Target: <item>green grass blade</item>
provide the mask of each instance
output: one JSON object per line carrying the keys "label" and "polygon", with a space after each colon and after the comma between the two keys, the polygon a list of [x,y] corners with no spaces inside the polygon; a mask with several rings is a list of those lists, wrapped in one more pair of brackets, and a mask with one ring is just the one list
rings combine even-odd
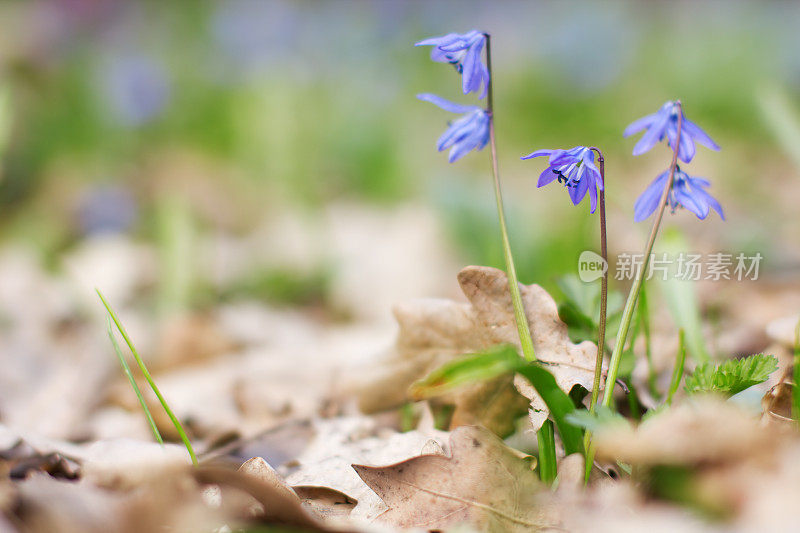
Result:
{"label": "green grass blade", "polygon": [[153,380],[146,366],[136,350],[126,331],[113,310],[100,291],[96,290],[99,297],[122,337],[131,351],[142,373],[178,432],[190,456],[191,460],[194,465],[198,464],[197,459],[190,442],[180,422],[169,407],[163,396]]}
{"label": "green grass blade", "polygon": [[148,423],[153,433],[156,440],[163,445],[163,439],[155,423],[151,413],[133,376],[116,339],[113,333],[110,316],[108,319],[107,332],[124,372],[139,401]]}
{"label": "green grass blade", "polygon": [[683,375],[683,371],[686,357],[686,349],[685,334],[683,329],[679,329],[679,346],[674,369],[666,401],[666,405],[671,405],[672,399],[680,384]]}
{"label": "green grass blade", "polygon": [[546,420],[537,435],[539,454],[538,461],[539,475],[541,480],[548,485],[552,484],[557,475],[557,467],[554,430],[552,421]]}

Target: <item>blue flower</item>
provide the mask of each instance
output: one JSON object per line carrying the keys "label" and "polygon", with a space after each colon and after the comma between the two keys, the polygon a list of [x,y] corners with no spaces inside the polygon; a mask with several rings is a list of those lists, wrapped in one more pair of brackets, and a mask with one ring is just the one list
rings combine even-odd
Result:
{"label": "blue flower", "polygon": [[[634,156],[640,155],[648,151],[666,136],[670,147],[674,150],[677,137],[678,114],[680,107],[674,102],[668,100],[657,113],[639,119],[630,124],[624,131],[623,136],[627,137],[646,129],[645,133],[635,146],[633,152]],[[695,154],[695,141],[711,149],[718,151],[720,147],[698,126],[683,115],[678,157],[686,163],[690,162]]]}
{"label": "blue flower", "polygon": [[[690,176],[676,167],[673,184],[668,196],[668,202],[673,214],[678,206],[684,207],[693,213],[700,219],[705,219],[709,213],[710,209],[716,210],[724,221],[724,216],[722,208],[718,201],[704,189],[710,186],[710,182],[702,178]],[[639,222],[649,217],[657,208],[669,178],[669,171],[665,171],[654,180],[636,201],[635,206],[635,221]]]}
{"label": "blue flower", "polygon": [[462,87],[464,94],[478,91],[483,84],[483,90],[479,98],[485,97],[488,88],[489,80],[489,73],[487,68],[481,60],[481,53],[486,41],[485,33],[473,30],[465,34],[452,33],[439,37],[430,38],[416,43],[415,46],[433,46],[431,53],[431,59],[437,62],[453,64],[456,69],[462,76]]}
{"label": "blue flower", "polygon": [[591,212],[594,213],[597,205],[598,195],[598,190],[604,190],[604,184],[600,173],[594,162],[594,151],[581,145],[568,150],[539,150],[520,158],[524,160],[542,156],[549,156],[549,166],[541,173],[536,187],[542,187],[557,179],[568,189],[570,197],[574,205],[578,205],[589,191],[591,206]]}
{"label": "blue flower", "polygon": [[489,139],[489,131],[490,119],[488,114],[483,108],[476,106],[467,106],[454,103],[432,94],[420,94],[416,97],[421,100],[430,102],[447,111],[464,114],[460,118],[452,122],[449,127],[437,142],[437,147],[440,152],[450,147],[449,162],[455,161],[473,149],[480,150],[486,145]]}

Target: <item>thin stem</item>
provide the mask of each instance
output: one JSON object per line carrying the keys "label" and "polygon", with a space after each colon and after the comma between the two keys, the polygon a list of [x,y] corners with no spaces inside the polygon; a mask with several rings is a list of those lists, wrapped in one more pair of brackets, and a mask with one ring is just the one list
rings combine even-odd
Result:
{"label": "thin stem", "polygon": [[521,297],[518,280],[509,240],[500,184],[494,122],[493,105],[493,76],[491,62],[490,35],[484,34],[486,38],[486,56],[489,79],[487,83],[487,113],[489,117],[490,144],[495,195],[504,253],[509,287],[517,327],[524,358],[528,361],[535,361],[535,353],[527,318]]}
{"label": "thin stem", "polygon": [[109,304],[100,291],[96,290],[98,295],[107,311],[130,350],[136,361],[143,375],[178,432],[180,437],[190,456],[192,463],[196,466],[198,462],[190,442],[180,422],[169,407],[165,399],[156,385],[149,372],[144,362],[139,355],[125,329]]}
{"label": "thin stem", "polygon": [[618,334],[609,366],[602,405],[610,407],[613,397],[614,384],[616,380],[622,353],[640,290],[645,277],[645,273],[649,263],[650,257],[671,189],[673,184],[680,144],[683,115],[680,101],[675,102],[678,109],[678,119],[676,140],[669,172],[669,178],[661,197],[658,211],[654,219],[653,224],[645,250],[642,266],[637,271],[624,308]]}
{"label": "thin stem", "polygon": [[599,148],[594,147],[590,148],[597,153],[601,180],[603,184],[603,188],[599,190],[600,224],[600,233],[601,255],[606,266],[601,279],[601,290],[600,313],[598,331],[597,352],[592,391],[590,403],[590,412],[594,412],[599,394],[600,384],[602,376],[602,367],[605,351],[605,335],[607,315],[608,271],[608,263],[607,240],[605,205],[604,193],[606,181],[605,177],[604,158],[602,153]]}

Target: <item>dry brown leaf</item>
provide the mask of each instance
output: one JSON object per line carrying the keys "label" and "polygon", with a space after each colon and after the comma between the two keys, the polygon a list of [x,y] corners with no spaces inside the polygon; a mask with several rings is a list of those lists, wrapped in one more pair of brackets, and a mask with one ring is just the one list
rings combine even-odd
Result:
{"label": "dry brown leaf", "polygon": [[713,397],[704,397],[676,406],[645,421],[636,428],[622,424],[614,424],[598,430],[594,438],[598,459],[620,460],[635,465],[687,465],[729,462],[756,455],[773,450],[777,442],[776,433],[760,426],[757,419],[733,404]]}
{"label": "dry brown leaf", "polygon": [[[360,407],[366,412],[373,412],[392,407],[406,401],[408,386],[441,365],[462,355],[483,350],[499,344],[520,345],[506,275],[503,271],[489,267],[471,266],[463,269],[458,276],[459,285],[470,303],[466,304],[443,300],[422,300],[394,308],[400,328],[393,357],[382,368],[383,376],[372,376],[360,394]],[[592,385],[596,348],[590,341],[575,344],[570,341],[566,326],[559,318],[556,303],[546,291],[537,285],[520,285],[537,358],[545,364],[565,393],[578,384],[590,390]],[[457,407],[453,417],[457,424],[478,421],[501,434],[507,421],[509,408],[515,405],[515,397],[509,384],[501,379],[466,387],[447,397]],[[518,390],[529,399],[534,429],[538,429],[549,413],[541,399],[524,379],[518,378],[515,382]]]}
{"label": "dry brown leaf", "polygon": [[225,468],[208,466],[193,469],[195,479],[200,483],[218,485],[224,488],[231,488],[240,490],[248,494],[263,506],[263,514],[259,517],[263,521],[270,524],[278,524],[309,529],[313,531],[329,531],[320,519],[303,507],[299,497],[292,491],[287,491],[285,487],[277,487],[273,482],[266,482],[258,477],[248,473],[230,470]]}
{"label": "dry brown leaf", "polygon": [[482,531],[497,532],[527,531],[547,525],[547,512],[541,505],[541,492],[543,487],[527,461],[522,459],[491,432],[483,428],[472,426],[464,426],[452,431],[450,439],[450,456],[434,455],[421,455],[393,465],[382,467],[352,465],[359,476],[390,508],[377,520],[396,526],[440,530],[459,524],[467,524]]}

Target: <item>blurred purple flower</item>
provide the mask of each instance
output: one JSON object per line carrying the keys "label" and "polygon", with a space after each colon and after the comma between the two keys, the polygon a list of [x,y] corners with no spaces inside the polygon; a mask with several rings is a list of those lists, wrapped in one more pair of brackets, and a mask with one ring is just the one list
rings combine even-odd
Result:
{"label": "blurred purple flower", "polygon": [[[710,182],[702,178],[690,176],[676,167],[673,184],[668,196],[668,202],[673,214],[678,206],[686,208],[693,213],[700,219],[705,219],[709,213],[710,209],[716,210],[724,221],[724,216],[722,208],[718,201],[704,189],[710,186]],[[669,171],[667,170],[657,177],[648,187],[637,200],[635,204],[635,221],[640,222],[649,217],[657,208],[664,190],[669,178]]]}
{"label": "blurred purple flower", "polygon": [[600,173],[594,162],[594,152],[589,148],[582,146],[578,146],[568,150],[557,149],[553,150],[539,150],[520,158],[525,160],[543,156],[549,156],[549,166],[541,173],[536,187],[543,187],[555,180],[567,187],[571,199],[574,205],[578,205],[588,192],[590,196],[591,208],[591,213],[595,213],[598,197],[598,190],[604,190],[604,184]]}
{"label": "blurred purple flower", "polygon": [[[639,119],[630,124],[624,131],[623,136],[627,137],[646,129],[645,133],[635,146],[633,152],[634,156],[640,155],[648,151],[666,136],[670,147],[674,150],[677,137],[678,111],[680,108],[675,102],[669,101],[662,106],[658,112]],[[683,115],[678,157],[686,163],[690,162],[695,154],[695,141],[711,149],[718,151],[720,147],[698,126]]]}
{"label": "blurred purple flower", "polygon": [[436,143],[439,152],[451,147],[449,155],[449,162],[453,162],[472,150],[481,150],[487,143],[489,139],[489,131],[490,119],[486,111],[482,107],[462,105],[454,103],[435,95],[426,93],[417,95],[418,99],[432,103],[449,112],[464,114],[460,118],[452,122],[449,127]]}
{"label": "blurred purple flower", "polygon": [[480,98],[485,96],[488,88],[489,80],[489,73],[481,58],[481,53],[486,41],[486,36],[475,29],[465,34],[452,33],[439,37],[430,38],[416,43],[415,46],[433,46],[430,57],[433,61],[453,64],[456,69],[462,76],[462,88],[464,93],[477,92],[483,87]]}
{"label": "blurred purple flower", "polygon": [[161,65],[152,58],[144,55],[128,55],[114,58],[106,74],[106,89],[112,110],[124,124],[134,126],[144,124],[159,115],[166,106],[170,93],[169,82],[165,72]]}
{"label": "blurred purple flower", "polygon": [[82,232],[88,235],[106,233],[120,233],[130,229],[137,219],[137,206],[129,190],[118,186],[106,186],[102,185],[90,188],[82,197],[77,207],[77,213],[78,223]]}

